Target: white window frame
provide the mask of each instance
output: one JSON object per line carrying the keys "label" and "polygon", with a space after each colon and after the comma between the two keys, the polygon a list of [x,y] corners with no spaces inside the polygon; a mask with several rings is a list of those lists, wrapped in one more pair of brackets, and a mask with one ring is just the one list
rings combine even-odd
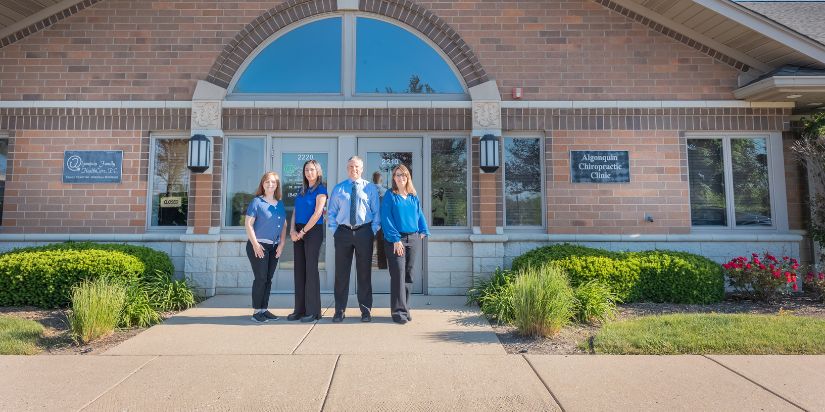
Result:
{"label": "white window frame", "polygon": [[[146,207],[146,230],[154,232],[185,232],[188,226],[188,222],[191,210],[187,208],[187,225],[181,226],[166,226],[152,225],[153,194],[155,179],[156,157],[157,153],[156,144],[158,140],[182,140],[191,138],[187,134],[179,133],[166,133],[162,134],[150,134],[149,145],[149,159],[148,184],[145,203]],[[190,173],[189,186],[187,189],[187,197],[191,194],[192,184],[191,173],[187,168],[187,173]]]}
{"label": "white window frame", "polygon": [[264,166],[264,171],[267,171],[272,163],[272,149],[271,151],[272,140],[268,134],[254,133],[255,134],[233,133],[234,134],[224,136],[223,141],[221,189],[220,224],[221,230],[230,233],[234,231],[241,233],[245,230],[243,225],[235,226],[226,225],[225,220],[225,216],[229,211],[227,205],[228,187],[229,159],[230,149],[229,140],[252,139],[264,139],[264,152],[261,154]]}
{"label": "white window frame", "polygon": [[[334,101],[351,100],[368,101],[372,100],[453,101],[470,100],[468,88],[462,76],[453,63],[440,48],[429,39],[415,30],[394,20],[378,15],[353,11],[345,11],[332,14],[325,14],[301,20],[290,25],[271,36],[258,46],[247,58],[236,72],[227,89],[229,93],[225,99],[230,100],[319,100]],[[356,65],[356,21],[357,17],[363,17],[378,20],[398,27],[417,37],[437,53],[448,66],[458,81],[464,92],[460,94],[403,94],[355,93]],[[340,16],[342,20],[341,93],[234,93],[235,86],[248,67],[264,49],[284,35],[300,27],[321,20]]]}
{"label": "white window frame", "polygon": [[[712,232],[729,233],[733,231],[738,232],[789,232],[782,136],[781,132],[693,132],[684,134],[685,165],[688,187],[688,210],[691,211],[690,194],[690,177],[687,147],[687,139],[722,139],[725,186],[727,226],[693,226],[691,217],[691,232]],[[768,167],[768,178],[772,226],[759,227],[751,226],[736,227],[736,223],[732,166],[731,139],[762,138],[766,140]]]}
{"label": "white window frame", "polygon": [[[472,229],[472,215],[473,211],[472,196],[472,142],[470,134],[465,132],[451,133],[445,133],[428,134],[424,139],[424,154],[425,162],[424,167],[428,172],[424,178],[425,185],[428,189],[427,193],[429,197],[429,206],[425,212],[430,230],[442,233],[454,232],[466,233]],[[467,201],[466,220],[465,225],[453,226],[434,226],[432,218],[432,140],[437,139],[461,139],[465,139],[466,149],[466,169]]]}
{"label": "white window frame", "polygon": [[[502,180],[501,192],[502,196],[502,224],[504,229],[510,231],[521,231],[534,232],[539,230],[543,233],[547,226],[546,174],[546,159],[545,144],[546,137],[535,133],[504,133],[501,139],[501,150],[500,154],[501,158]],[[540,186],[541,196],[541,225],[538,226],[534,225],[527,226],[517,225],[508,225],[507,220],[506,209],[507,205],[506,200],[506,174],[505,147],[507,138],[522,139],[538,139],[539,141],[541,182]]]}

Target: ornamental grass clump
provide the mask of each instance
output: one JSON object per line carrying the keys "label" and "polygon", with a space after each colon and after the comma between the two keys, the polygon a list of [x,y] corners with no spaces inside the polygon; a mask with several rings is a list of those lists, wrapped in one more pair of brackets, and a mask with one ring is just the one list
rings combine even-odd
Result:
{"label": "ornamental grass clump", "polygon": [[592,324],[603,323],[615,319],[617,314],[616,303],[617,299],[615,294],[611,290],[609,286],[597,281],[591,281],[580,286],[574,290],[574,295],[576,302],[575,320],[580,323],[587,323]]}
{"label": "ornamental grass clump", "polygon": [[515,277],[515,273],[497,268],[488,280],[483,279],[476,281],[474,287],[469,290],[467,294],[467,304],[476,303],[482,312],[502,324],[510,323],[513,319],[513,284]]}
{"label": "ornamental grass clump", "polygon": [[84,344],[112,333],[120,320],[122,310],[126,301],[126,288],[122,283],[104,278],[85,280],[71,289],[71,305],[72,309],[69,315],[70,329],[75,340]]}
{"label": "ornamental grass clump", "polygon": [[566,276],[560,269],[550,266],[524,268],[517,275],[512,285],[513,319],[512,324],[518,329],[519,334],[531,336],[551,336],[569,323],[574,314],[575,308],[575,298]]}
{"label": "ornamental grass clump", "polygon": [[785,256],[780,259],[765,251],[761,256],[753,252],[750,259],[743,256],[737,257],[722,265],[731,287],[738,293],[759,301],[770,301],[776,299],[779,295],[798,290],[797,281],[797,272],[800,267],[797,259]]}

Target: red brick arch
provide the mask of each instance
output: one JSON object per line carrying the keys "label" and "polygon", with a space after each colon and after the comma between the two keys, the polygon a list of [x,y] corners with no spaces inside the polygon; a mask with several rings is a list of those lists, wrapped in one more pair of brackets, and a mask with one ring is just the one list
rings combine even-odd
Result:
{"label": "red brick arch", "polygon": [[[337,0],[289,0],[265,12],[239,32],[231,42],[225,46],[210,70],[207,80],[226,89],[243,63],[257,47],[278,31],[297,21],[321,14],[337,11]],[[387,17],[407,25],[431,40],[452,62],[458,70],[466,85],[470,87],[486,82],[489,78],[471,48],[452,27],[428,10],[410,0],[359,0],[359,10]]]}

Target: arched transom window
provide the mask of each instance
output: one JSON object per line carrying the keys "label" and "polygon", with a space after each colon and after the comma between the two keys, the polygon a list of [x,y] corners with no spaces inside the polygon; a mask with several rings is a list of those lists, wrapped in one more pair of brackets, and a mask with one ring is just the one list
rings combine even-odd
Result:
{"label": "arched transom window", "polygon": [[351,13],[344,13],[310,20],[275,36],[256,50],[243,65],[230,86],[230,97],[243,99],[264,96],[300,97],[310,96],[350,99],[390,98],[467,99],[467,91],[456,69],[440,50],[423,37],[406,28],[382,19]]}

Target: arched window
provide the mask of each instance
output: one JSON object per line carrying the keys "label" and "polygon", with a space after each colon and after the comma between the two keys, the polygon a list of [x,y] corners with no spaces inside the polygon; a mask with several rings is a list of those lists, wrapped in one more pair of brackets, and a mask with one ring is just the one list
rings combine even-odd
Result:
{"label": "arched window", "polygon": [[230,98],[254,98],[262,95],[289,98],[312,96],[334,99],[368,99],[380,97],[410,98],[467,99],[466,88],[452,63],[425,38],[403,27],[387,21],[347,12],[333,17],[324,17],[309,21],[276,36],[253,52],[241,68],[230,86]]}

